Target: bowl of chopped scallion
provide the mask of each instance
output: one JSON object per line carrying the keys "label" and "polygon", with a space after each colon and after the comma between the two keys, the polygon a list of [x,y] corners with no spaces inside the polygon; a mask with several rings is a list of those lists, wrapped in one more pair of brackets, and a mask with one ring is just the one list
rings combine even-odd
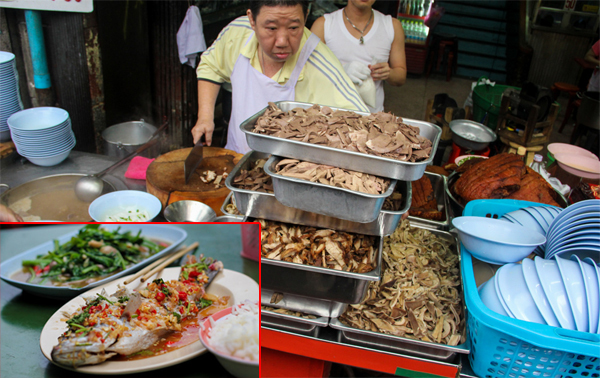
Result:
{"label": "bowl of chopped scallion", "polygon": [[99,197],[90,204],[89,209],[89,215],[97,222],[147,222],[151,221],[159,214],[162,209],[162,204],[158,198],[151,194],[145,192],[132,190],[122,190],[108,193]]}

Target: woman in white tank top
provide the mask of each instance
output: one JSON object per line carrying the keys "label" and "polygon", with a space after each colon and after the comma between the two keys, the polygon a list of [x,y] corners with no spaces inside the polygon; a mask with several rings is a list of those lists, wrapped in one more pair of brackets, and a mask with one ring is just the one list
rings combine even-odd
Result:
{"label": "woman in white tank top", "polygon": [[[346,7],[317,19],[311,29],[332,51],[346,68],[351,63],[356,67],[361,68],[361,72],[366,73],[370,70],[370,75],[374,81],[376,90],[376,97],[375,106],[368,106],[372,112],[382,111],[384,100],[383,80],[394,86],[402,86],[406,80],[406,65],[404,47],[404,33],[400,22],[396,19],[372,9],[373,0],[349,0]],[[347,70],[348,75],[357,84],[362,84],[361,80]]]}

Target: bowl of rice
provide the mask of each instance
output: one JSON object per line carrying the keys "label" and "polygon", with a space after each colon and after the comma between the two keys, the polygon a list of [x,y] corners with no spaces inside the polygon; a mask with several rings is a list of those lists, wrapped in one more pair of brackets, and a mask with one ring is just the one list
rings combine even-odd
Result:
{"label": "bowl of rice", "polygon": [[232,375],[239,378],[259,378],[259,309],[258,302],[246,301],[242,303],[215,313],[202,323],[199,332],[201,342],[210,352],[214,354],[223,367]]}

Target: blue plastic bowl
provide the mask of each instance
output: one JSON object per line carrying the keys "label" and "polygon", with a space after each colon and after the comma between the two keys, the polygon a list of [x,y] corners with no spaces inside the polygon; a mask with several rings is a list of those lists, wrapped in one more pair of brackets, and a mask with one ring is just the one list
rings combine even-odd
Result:
{"label": "blue plastic bowl", "polygon": [[453,219],[452,224],[458,231],[460,241],[471,254],[481,260],[493,264],[501,264],[517,262],[528,256],[538,245],[544,244],[546,240],[545,236],[526,227],[516,224],[497,219],[483,217],[467,216],[462,216]]}
{"label": "blue plastic bowl", "polygon": [[162,208],[162,204],[158,198],[151,194],[142,191],[128,190],[107,193],[99,197],[90,204],[88,211],[90,216],[97,222],[148,222],[154,219],[160,212]]}

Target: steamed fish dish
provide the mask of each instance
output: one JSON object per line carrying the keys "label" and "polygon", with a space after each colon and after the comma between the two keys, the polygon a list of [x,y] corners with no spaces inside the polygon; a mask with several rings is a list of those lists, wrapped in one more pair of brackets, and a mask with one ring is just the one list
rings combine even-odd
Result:
{"label": "steamed fish dish", "polygon": [[222,262],[205,261],[202,257],[198,262],[193,256],[190,262],[182,267],[178,280],[165,281],[157,279],[138,291],[131,291],[123,287],[110,296],[104,291],[86,300],[86,304],[73,314],[66,314],[68,328],[64,334],[59,337],[58,344],[53,349],[51,355],[54,362],[72,367],[101,363],[106,360],[117,355],[128,356],[136,354],[143,356],[151,356],[159,353],[147,350],[158,344],[171,334],[182,331],[187,320],[196,320],[199,313],[210,306],[226,306],[228,297],[219,298],[205,292],[205,284],[223,268]]}
{"label": "steamed fish dish", "polygon": [[78,234],[63,244],[59,244],[58,240],[54,240],[54,249],[43,255],[38,255],[35,259],[22,261],[23,268],[11,277],[17,280],[35,284],[54,286],[68,286],[77,288],[86,286],[90,283],[121,271],[131,265],[135,264],[152,256],[166,248],[168,244],[141,236],[141,229],[138,233],[126,232],[120,232],[120,228],[110,231],[102,228],[97,224],[90,224],[79,230]]}

